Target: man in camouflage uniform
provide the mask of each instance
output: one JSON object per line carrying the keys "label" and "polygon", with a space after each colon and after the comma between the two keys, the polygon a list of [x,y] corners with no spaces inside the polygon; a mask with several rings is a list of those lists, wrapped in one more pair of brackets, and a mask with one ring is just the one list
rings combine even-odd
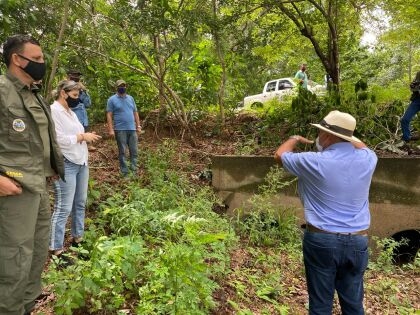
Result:
{"label": "man in camouflage uniform", "polygon": [[41,275],[48,253],[48,248],[50,221],[50,211],[47,184],[48,179],[58,175],[64,178],[63,161],[62,156],[57,144],[54,125],[50,115],[49,107],[46,106],[33,83],[42,79],[45,73],[45,65],[42,51],[38,42],[28,35],[16,35],[8,38],[3,47],[3,55],[7,70],[6,75],[0,75],[0,315],[15,315],[30,314],[35,304],[35,300],[41,293]]}

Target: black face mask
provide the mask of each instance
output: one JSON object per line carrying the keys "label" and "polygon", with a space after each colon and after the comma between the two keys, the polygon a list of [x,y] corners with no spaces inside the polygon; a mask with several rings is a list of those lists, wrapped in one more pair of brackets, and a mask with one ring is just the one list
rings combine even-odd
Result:
{"label": "black face mask", "polygon": [[119,94],[125,94],[126,92],[126,87],[118,87],[118,89],[117,90]]}
{"label": "black face mask", "polygon": [[45,63],[39,63],[31,60],[19,54],[20,57],[28,61],[28,63],[24,68],[20,68],[28,74],[28,75],[32,77],[32,79],[36,81],[41,80],[44,76],[46,72],[46,67]]}
{"label": "black face mask", "polygon": [[74,108],[78,106],[79,102],[80,104],[79,98],[73,98],[69,95],[67,93],[68,97],[66,100],[67,103],[70,108]]}

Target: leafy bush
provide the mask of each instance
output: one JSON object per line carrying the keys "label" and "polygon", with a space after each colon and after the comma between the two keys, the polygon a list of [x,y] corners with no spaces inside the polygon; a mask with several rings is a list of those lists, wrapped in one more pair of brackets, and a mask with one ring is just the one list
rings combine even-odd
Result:
{"label": "leafy bush", "polygon": [[147,282],[138,289],[139,299],[136,309],[137,314],[205,314],[216,305],[212,298],[212,292],[217,286],[215,282],[210,279],[210,269],[208,269],[203,256],[203,251],[185,244],[178,244],[166,242],[162,248],[158,249],[154,258],[145,267],[143,272],[148,280]]}
{"label": "leafy bush", "polygon": [[[339,93],[332,91],[322,97],[318,97],[304,90],[291,100],[285,100],[280,105],[272,104],[269,109],[261,112],[262,118],[257,129],[261,131],[262,145],[277,145],[280,137],[285,138],[293,134],[299,134],[312,139],[316,137],[318,130],[309,124],[318,123],[330,111],[335,109],[353,114],[357,121],[355,135],[371,146],[391,144],[401,139],[400,120],[407,106],[409,95],[399,90],[397,86],[389,88],[373,86],[364,91],[360,87],[356,94],[354,84],[344,82]],[[413,121],[413,128],[420,128],[420,123]],[[363,93],[368,93],[363,97],[358,94]],[[359,84],[364,87],[363,82]]]}
{"label": "leafy bush", "polygon": [[85,307],[91,311],[95,311],[104,309],[110,311],[119,309],[128,301],[134,297],[135,289],[137,282],[142,280],[138,278],[138,270],[148,255],[148,250],[144,246],[144,242],[138,237],[120,237],[113,239],[103,236],[96,241],[90,254],[90,260],[76,260],[75,264],[64,269],[51,269],[47,275],[47,281],[54,285],[54,290],[56,294],[55,309],[56,314],[72,314],[74,309]]}
{"label": "leafy bush", "polygon": [[[269,205],[265,205],[263,209],[254,208],[245,213],[240,210],[237,213],[236,227],[239,235],[248,240],[250,245],[261,246],[286,246],[290,243],[292,243],[297,239],[299,239],[298,234],[297,222],[292,209],[277,209],[273,208]],[[256,198],[252,201],[257,203],[266,202],[266,200]]]}
{"label": "leafy bush", "polygon": [[48,273],[47,281],[54,286],[57,298],[55,307],[57,314],[72,314],[73,310],[82,308],[85,313],[103,310],[114,313],[131,307],[139,314],[207,314],[216,304],[211,294],[217,287],[216,281],[224,277],[229,270],[229,249],[237,241],[229,222],[211,211],[217,198],[209,187],[193,187],[179,170],[170,169],[175,152],[170,144],[166,144],[154,153],[149,152],[145,162],[148,178],[141,180],[148,185],[141,186],[136,180],[127,184],[120,193],[115,193],[101,204],[98,216],[90,226],[86,234],[86,248],[90,249],[89,260],[76,260],[76,264],[63,270],[57,268]]}
{"label": "leafy bush", "polygon": [[294,182],[296,179],[288,179],[283,169],[274,166],[267,175],[265,179],[266,184],[260,185],[260,191],[251,198],[249,209],[238,209],[235,225],[239,235],[248,240],[251,245],[264,246],[290,246],[292,249],[300,238],[294,208],[277,208],[272,201],[273,195]]}
{"label": "leafy bush", "polygon": [[386,238],[380,239],[374,236],[372,238],[375,242],[378,253],[374,259],[369,262],[369,270],[380,270],[384,272],[389,273],[395,270],[395,267],[393,259],[393,255],[399,246],[406,243],[406,240],[398,242],[392,238]]}

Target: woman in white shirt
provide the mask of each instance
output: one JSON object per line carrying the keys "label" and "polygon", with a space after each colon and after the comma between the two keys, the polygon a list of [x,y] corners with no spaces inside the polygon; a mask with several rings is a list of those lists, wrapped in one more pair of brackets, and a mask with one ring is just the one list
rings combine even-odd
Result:
{"label": "woman in white shirt", "polygon": [[92,132],[84,132],[84,128],[79,121],[76,115],[70,108],[73,104],[80,102],[78,101],[80,87],[77,82],[69,80],[63,80],[59,84],[56,90],[55,100],[51,107],[51,111],[55,126],[57,137],[57,141],[64,157],[65,171],[65,181],[60,179],[54,183],[54,211],[51,222],[51,228],[50,249],[56,256],[61,258],[64,265],[70,264],[70,260],[66,256],[62,256],[66,223],[70,214],[72,219],[71,224],[72,246],[78,247],[83,239],[85,210],[87,195],[89,174],[87,142],[94,142],[102,137]]}

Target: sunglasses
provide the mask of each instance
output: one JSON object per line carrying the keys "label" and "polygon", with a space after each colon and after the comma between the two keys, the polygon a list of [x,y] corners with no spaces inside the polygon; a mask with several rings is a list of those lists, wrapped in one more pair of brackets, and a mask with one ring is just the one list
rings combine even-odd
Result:
{"label": "sunglasses", "polygon": [[76,82],[71,80],[66,82],[63,85],[62,90],[66,91],[70,91],[75,89],[79,89],[79,84]]}

